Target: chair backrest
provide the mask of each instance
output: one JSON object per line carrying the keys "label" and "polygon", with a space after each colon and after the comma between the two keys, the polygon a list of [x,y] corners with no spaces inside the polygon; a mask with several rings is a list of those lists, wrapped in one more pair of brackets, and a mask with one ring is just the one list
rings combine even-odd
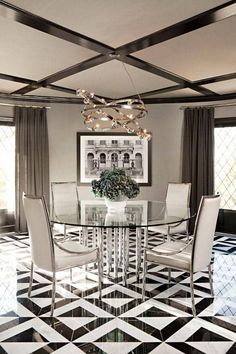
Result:
{"label": "chair backrest", "polygon": [[31,196],[23,194],[23,204],[29,232],[32,260],[37,266],[45,270],[50,271],[54,269],[55,260],[54,255],[54,248],[51,228],[50,225],[48,213],[44,197],[39,197]]}
{"label": "chair backrest", "polygon": [[192,271],[200,271],[209,265],[211,259],[213,243],[216,225],[220,204],[220,198],[219,194],[214,196],[203,196],[200,203],[197,215],[194,232],[193,238],[192,259]]}
{"label": "chair backrest", "polygon": [[166,206],[169,214],[173,216],[183,216],[183,217],[187,215],[187,209],[189,208],[190,198],[191,187],[191,183],[168,183],[166,198]]}
{"label": "chair backrest", "polygon": [[78,194],[77,183],[73,181],[74,182],[52,182],[51,184],[52,200],[52,210],[54,215],[72,214],[76,214],[78,209]]}
{"label": "chair backrest", "polygon": [[168,183],[166,198],[166,203],[175,204],[179,204],[184,205],[188,207],[189,206],[191,187],[191,183]]}

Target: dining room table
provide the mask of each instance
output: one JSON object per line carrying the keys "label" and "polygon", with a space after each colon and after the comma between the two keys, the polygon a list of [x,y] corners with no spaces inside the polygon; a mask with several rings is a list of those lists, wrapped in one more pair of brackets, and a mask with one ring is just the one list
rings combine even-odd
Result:
{"label": "dining room table", "polygon": [[66,202],[60,209],[60,215],[50,212],[50,219],[52,224],[56,223],[73,226],[77,226],[81,230],[73,239],[79,238],[80,242],[84,244],[98,245],[100,250],[100,254],[102,261],[102,271],[109,277],[118,278],[118,269],[122,268],[123,280],[125,285],[127,282],[127,275],[129,264],[129,250],[130,240],[135,240],[136,274],[137,279],[139,279],[141,269],[142,255],[144,247],[148,247],[148,228],[154,226],[167,225],[166,240],[170,240],[169,228],[185,221],[188,221],[192,216],[189,209],[177,204],[166,204],[165,202],[149,200],[128,200],[122,209],[115,209],[117,208],[108,209],[104,199],[82,200],[77,203],[72,203]]}

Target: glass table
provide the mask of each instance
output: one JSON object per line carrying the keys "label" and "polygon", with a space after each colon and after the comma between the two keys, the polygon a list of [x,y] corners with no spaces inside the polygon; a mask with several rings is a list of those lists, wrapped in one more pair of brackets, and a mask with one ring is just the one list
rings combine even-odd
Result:
{"label": "glass table", "polygon": [[136,276],[139,277],[141,264],[142,246],[142,240],[145,247],[148,245],[148,228],[152,226],[167,225],[167,239],[169,227],[190,219],[190,213],[188,208],[184,208],[179,205],[167,204],[163,202],[142,200],[135,200],[127,201],[126,205],[123,210],[108,210],[104,200],[100,199],[94,200],[80,200],[78,204],[67,204],[61,205],[60,215],[54,215],[51,213],[51,222],[82,227],[82,242],[86,244],[88,239],[88,234],[92,233],[92,244],[99,244],[102,259],[107,266],[107,274],[110,275],[111,265],[114,264],[114,277],[117,278],[118,268],[122,266],[124,283],[127,281],[126,276],[129,263],[129,239],[131,234],[135,234],[136,250]]}

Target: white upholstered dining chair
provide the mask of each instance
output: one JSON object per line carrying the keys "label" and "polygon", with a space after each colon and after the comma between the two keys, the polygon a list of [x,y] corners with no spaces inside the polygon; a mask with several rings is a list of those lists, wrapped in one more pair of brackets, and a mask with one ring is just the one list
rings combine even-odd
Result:
{"label": "white upholstered dining chair", "polygon": [[[60,219],[60,215],[76,215],[78,211],[78,206],[79,198],[78,194],[77,183],[73,181],[68,181],[64,182],[51,182],[52,206],[52,213],[55,219]],[[76,233],[81,232],[81,227],[75,226],[65,225],[67,224],[54,223],[53,227],[54,235],[59,234],[64,234],[64,240],[66,239],[69,233]]]}
{"label": "white upholstered dining chair", "polygon": [[[168,183],[166,195],[166,210],[169,215],[175,216],[185,216],[186,212],[189,207],[190,199],[191,187],[191,183]],[[187,234],[187,242],[189,238],[188,227],[188,221],[184,221],[179,223],[171,225],[164,225],[149,227],[149,230],[162,234],[164,238],[168,235],[179,234]],[[183,215],[178,214],[182,212]]]}
{"label": "white upholstered dining chair", "polygon": [[46,206],[44,197],[36,197],[23,194],[23,204],[28,227],[30,242],[32,259],[31,264],[30,281],[28,295],[30,298],[32,287],[34,265],[46,271],[52,272],[52,293],[51,316],[53,316],[55,302],[56,284],[56,272],[65,270],[91,263],[98,263],[99,296],[101,297],[101,262],[99,249],[96,247],[91,248],[80,244],[75,241],[67,241],[61,244],[57,243],[53,238],[47,207]]}
{"label": "white upholstered dining chair", "polygon": [[147,262],[151,262],[156,264],[163,265],[169,268],[169,282],[170,280],[170,269],[173,268],[190,273],[190,284],[192,304],[192,311],[194,316],[196,316],[196,312],[194,300],[194,295],[193,274],[196,272],[201,271],[208,267],[210,285],[212,296],[213,296],[212,270],[210,265],[211,259],[213,242],[220,203],[220,198],[219,194],[214,196],[203,196],[201,200],[196,219],[193,237],[187,244],[182,241],[166,241],[152,249],[144,248],[144,265],[143,288],[143,300],[145,297],[145,286],[147,267]]}

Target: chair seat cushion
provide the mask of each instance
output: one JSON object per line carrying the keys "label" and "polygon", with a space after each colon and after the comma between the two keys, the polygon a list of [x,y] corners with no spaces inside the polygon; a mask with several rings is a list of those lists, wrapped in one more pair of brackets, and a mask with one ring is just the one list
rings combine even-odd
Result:
{"label": "chair seat cushion", "polygon": [[187,244],[184,242],[178,241],[174,242],[172,241],[168,241],[152,249],[148,250],[147,250],[146,254],[147,258],[147,261],[167,266],[182,270],[190,271],[191,259],[192,245],[190,245],[183,251],[177,254],[173,255],[158,255],[152,252],[152,251],[161,252],[167,252],[176,251],[176,252],[182,249]]}
{"label": "chair seat cushion", "polygon": [[[65,251],[61,249],[55,244],[55,260],[56,270],[61,270],[68,269],[73,267],[80,266],[91,263],[97,261],[97,249],[88,247],[81,244],[75,241],[68,241],[63,243],[62,242],[61,246],[69,251],[74,252],[80,252],[81,254],[70,253]],[[87,252],[90,251],[90,253],[86,254],[87,253],[83,254],[83,252]]]}
{"label": "chair seat cushion", "polygon": [[[171,225],[168,226],[170,226],[170,230],[169,233],[171,234],[186,233],[187,229],[187,225],[186,221],[185,221],[180,224],[176,224],[178,225],[176,227],[175,224]],[[151,226],[148,228],[151,232],[152,231],[162,234],[167,235],[167,233],[168,225],[161,225],[159,226]]]}

